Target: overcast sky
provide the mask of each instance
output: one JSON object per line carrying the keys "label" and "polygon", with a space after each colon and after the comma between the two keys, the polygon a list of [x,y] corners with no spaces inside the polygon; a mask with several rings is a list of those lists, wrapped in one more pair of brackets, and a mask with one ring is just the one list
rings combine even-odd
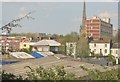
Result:
{"label": "overcast sky", "polygon": [[[35,1],[33,2],[29,2],[26,0],[25,0],[23,1],[27,1],[25,2],[22,1],[24,0],[19,0],[16,2],[13,1],[15,0],[3,0],[2,7],[0,3],[2,14],[0,12],[0,18],[2,18],[2,23],[3,25],[10,21],[11,20],[15,18],[17,18],[24,15],[26,13],[30,11],[36,11],[30,15],[36,19],[34,20],[29,20],[25,19],[19,23],[24,27],[20,28],[14,28],[12,32],[17,33],[38,32],[36,33],[48,33],[55,34],[53,33],[60,34],[67,34],[73,31],[78,32],[79,32],[81,22],[82,18],[83,4],[84,3],[77,0],[72,0],[68,2],[68,0],[64,0],[67,2],[58,2],[61,0],[57,0],[56,2],[53,0],[50,1],[52,2],[47,2],[48,0],[40,0],[38,3],[38,0],[33,0]],[[117,2],[114,0],[104,0],[107,2],[93,2],[96,0],[92,0],[92,2],[89,1],[91,0],[87,0],[86,5],[86,10],[87,18],[91,18],[94,16],[98,16],[101,18],[106,17],[110,17],[111,19],[111,23],[112,23],[114,28],[117,28],[118,26],[118,2]],[[0,21],[1,23],[1,19]]]}

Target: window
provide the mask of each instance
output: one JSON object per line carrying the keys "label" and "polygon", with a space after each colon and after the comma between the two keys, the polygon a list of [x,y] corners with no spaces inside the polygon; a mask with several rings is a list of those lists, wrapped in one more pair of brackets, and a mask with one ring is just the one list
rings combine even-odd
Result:
{"label": "window", "polygon": [[88,50],[91,52],[91,49]]}
{"label": "window", "polygon": [[107,47],[107,44],[105,44],[105,47]]}
{"label": "window", "polygon": [[70,44],[70,48],[71,47],[74,45]]}
{"label": "window", "polygon": [[93,36],[92,32],[90,35],[91,36]]}
{"label": "window", "polygon": [[93,29],[92,25],[91,28],[92,29]]}
{"label": "window", "polygon": [[100,55],[102,55],[102,49],[100,49]]}
{"label": "window", "polygon": [[26,47],[26,44],[24,44],[24,47]]}
{"label": "window", "polygon": [[94,49],[94,52],[96,52],[96,49]]}
{"label": "window", "polygon": [[105,53],[107,53],[107,49],[105,49]]}
{"label": "window", "polygon": [[91,19],[91,24],[93,22]]}
{"label": "window", "polygon": [[94,47],[96,47],[96,44],[94,44]]}

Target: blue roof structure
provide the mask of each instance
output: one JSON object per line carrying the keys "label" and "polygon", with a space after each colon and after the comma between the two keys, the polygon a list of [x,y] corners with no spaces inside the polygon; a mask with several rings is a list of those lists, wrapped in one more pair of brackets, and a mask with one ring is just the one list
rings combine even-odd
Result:
{"label": "blue roof structure", "polygon": [[35,52],[32,52],[32,56],[34,56],[36,58],[43,58],[44,56],[39,53]]}

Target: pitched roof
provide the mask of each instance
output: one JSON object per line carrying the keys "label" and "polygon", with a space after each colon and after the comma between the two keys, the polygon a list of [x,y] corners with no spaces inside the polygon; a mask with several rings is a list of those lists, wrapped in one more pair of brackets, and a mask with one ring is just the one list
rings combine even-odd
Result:
{"label": "pitched roof", "polygon": [[112,48],[120,48],[120,43],[113,43]]}
{"label": "pitched roof", "polygon": [[39,45],[43,46],[47,46],[45,45],[52,46],[58,46],[62,45],[58,42],[54,40],[42,40],[38,42],[33,45],[34,46],[41,46]]}

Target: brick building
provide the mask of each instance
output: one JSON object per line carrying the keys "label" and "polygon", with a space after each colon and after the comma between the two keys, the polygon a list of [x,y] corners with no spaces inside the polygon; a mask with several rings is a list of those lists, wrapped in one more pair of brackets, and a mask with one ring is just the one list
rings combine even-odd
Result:
{"label": "brick building", "polygon": [[86,25],[87,37],[93,37],[94,40],[105,39],[103,38],[107,39],[111,39],[113,35],[113,26],[110,22],[110,18],[104,18],[103,20],[98,17],[94,17],[91,19],[87,19],[86,21]]}
{"label": "brick building", "polygon": [[[4,37],[0,38],[0,44],[1,42],[0,47],[2,50],[3,51],[7,52],[10,51],[19,51],[21,49],[20,44],[21,43],[29,41],[29,39],[24,37]],[[24,43],[24,45],[25,45],[25,44]]]}

